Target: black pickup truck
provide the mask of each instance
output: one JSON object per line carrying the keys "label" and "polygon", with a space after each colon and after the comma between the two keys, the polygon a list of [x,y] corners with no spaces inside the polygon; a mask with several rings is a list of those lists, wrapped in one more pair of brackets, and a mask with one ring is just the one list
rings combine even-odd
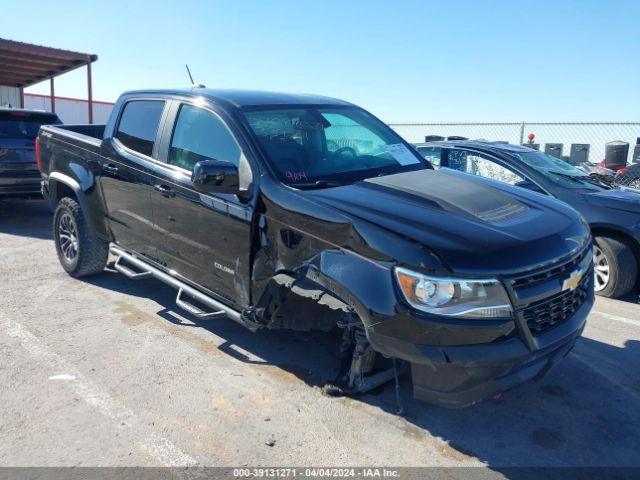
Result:
{"label": "black pickup truck", "polygon": [[36,162],[36,158],[34,142],[41,125],[48,124],[60,124],[60,118],[54,113],[32,110],[5,108],[0,108],[0,199],[4,197],[41,197],[41,179]]}
{"label": "black pickup truck", "polygon": [[570,351],[582,331],[593,300],[592,241],[588,226],[574,210],[552,198],[454,171],[437,171],[391,129],[363,109],[349,103],[320,96],[197,89],[127,92],[120,97],[106,126],[43,126],[38,137],[44,194],[55,210],[53,235],[62,267],[73,277],[101,273],[111,252],[116,269],[134,280],[153,277],[178,289],[176,304],[201,319],[227,316],[250,328],[283,328],[303,330],[343,328],[339,376],[326,387],[329,393],[356,394],[391,380],[403,366],[410,365],[415,397],[448,406],[466,406],[544,374]]}

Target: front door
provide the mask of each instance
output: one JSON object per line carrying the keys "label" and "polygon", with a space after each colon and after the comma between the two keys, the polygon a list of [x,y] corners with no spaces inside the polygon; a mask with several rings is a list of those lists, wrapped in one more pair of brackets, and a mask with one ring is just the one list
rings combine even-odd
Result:
{"label": "front door", "polygon": [[116,242],[126,248],[156,260],[156,235],[151,207],[151,197],[155,178],[152,174],[159,127],[165,104],[164,100],[132,100],[124,105],[120,119],[112,138],[105,140],[102,147],[100,182],[106,204],[110,227]]}
{"label": "front door", "polygon": [[161,262],[180,275],[215,293],[228,304],[241,308],[250,305],[249,286],[250,272],[251,226],[254,209],[251,204],[241,201],[236,195],[222,194],[203,194],[193,188],[191,178],[193,168],[197,162],[208,159],[225,160],[238,165],[242,154],[239,143],[220,116],[209,109],[184,103],[177,105],[176,119],[172,130],[168,129],[169,140],[161,157],[167,163],[155,171],[162,180],[157,181],[152,198],[152,205],[159,235],[158,254]]}

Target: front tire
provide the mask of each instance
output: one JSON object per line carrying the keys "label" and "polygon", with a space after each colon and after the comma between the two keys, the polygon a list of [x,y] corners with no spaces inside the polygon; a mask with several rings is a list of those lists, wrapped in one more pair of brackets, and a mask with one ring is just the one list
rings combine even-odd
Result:
{"label": "front tire", "polygon": [[609,236],[599,236],[595,237],[594,254],[595,294],[611,298],[618,298],[626,295],[634,288],[637,277],[637,263],[633,252],[629,246],[618,238]]}
{"label": "front tire", "polygon": [[73,198],[65,197],[58,204],[55,211],[53,224],[55,245],[59,260],[64,270],[73,277],[80,277],[98,274],[104,270],[108,257],[108,243],[98,238],[90,227],[78,203]]}

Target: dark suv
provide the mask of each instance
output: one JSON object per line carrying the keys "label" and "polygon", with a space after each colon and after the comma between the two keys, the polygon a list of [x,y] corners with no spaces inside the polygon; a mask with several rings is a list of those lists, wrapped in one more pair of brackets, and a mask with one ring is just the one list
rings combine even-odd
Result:
{"label": "dark suv", "polygon": [[62,123],[55,113],[28,110],[0,108],[0,198],[8,196],[17,197],[39,197],[41,193],[41,180],[36,161],[35,148],[35,139],[41,126]]}

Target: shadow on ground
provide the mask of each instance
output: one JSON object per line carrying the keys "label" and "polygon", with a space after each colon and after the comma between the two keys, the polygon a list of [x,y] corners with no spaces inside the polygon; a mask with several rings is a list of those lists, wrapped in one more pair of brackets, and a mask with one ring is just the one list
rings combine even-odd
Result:
{"label": "shadow on ground", "polygon": [[47,203],[43,200],[5,199],[0,199],[0,233],[42,239],[52,239],[52,213]]}
{"label": "shadow on ground", "polygon": [[[617,299],[617,300],[637,305],[640,304],[640,289],[638,285],[637,285],[635,289],[631,292],[625,296]],[[639,280],[639,286],[640,284],[640,278]]]}
{"label": "shadow on ground", "polygon": [[[460,453],[459,458],[478,459],[489,467],[511,478],[518,477],[509,467],[534,466],[640,466],[640,442],[637,428],[640,422],[640,341],[630,339],[621,347],[582,337],[573,352],[539,383],[530,383],[505,393],[499,401],[487,401],[465,409],[451,411],[412,400],[409,378],[403,378],[401,392],[405,410],[403,416],[406,434],[418,442],[427,441],[429,435],[439,437]],[[264,330],[253,333],[229,319],[202,321],[192,317],[192,327],[204,329],[227,341],[219,348],[240,361],[273,365],[293,374],[311,386],[320,386],[336,375],[339,333],[309,333]],[[37,238],[50,238],[51,215],[44,202],[0,201],[0,232]],[[185,325],[180,317],[173,314],[175,291],[155,280],[135,281],[107,269],[103,274],[84,280],[102,288],[154,300],[162,307],[157,313],[167,321]],[[357,401],[364,402],[392,414],[397,410],[393,385],[388,385],[373,393],[359,397]]]}

